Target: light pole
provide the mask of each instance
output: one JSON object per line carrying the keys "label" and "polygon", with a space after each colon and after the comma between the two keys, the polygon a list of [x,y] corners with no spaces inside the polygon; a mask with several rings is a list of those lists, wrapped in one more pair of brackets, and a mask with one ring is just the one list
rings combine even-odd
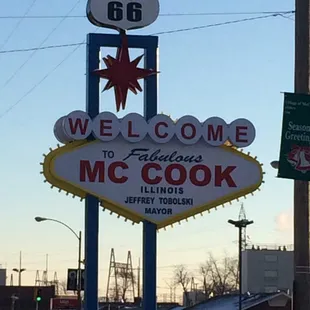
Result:
{"label": "light pole", "polygon": [[246,219],[243,219],[241,220],[236,221],[232,220],[228,220],[228,223],[233,225],[239,229],[239,243],[238,241],[239,247],[238,245],[239,249],[239,310],[242,310],[242,229],[247,227],[249,225],[255,223],[252,221],[250,221]]}
{"label": "light pole", "polygon": [[13,271],[18,273],[18,284],[20,288],[21,285],[21,277],[22,271],[23,273],[26,269],[21,267],[22,265],[22,253],[20,252],[19,264],[19,268],[14,268]]}
{"label": "light pole", "polygon": [[82,234],[80,230],[78,235],[71,227],[64,223],[58,220],[50,218],[40,217],[35,217],[35,220],[38,222],[48,221],[52,221],[60,224],[64,226],[72,232],[78,240],[79,245],[78,254],[78,273],[77,278],[78,276],[77,288],[78,308],[78,310],[81,310],[82,308],[81,295],[81,258]]}

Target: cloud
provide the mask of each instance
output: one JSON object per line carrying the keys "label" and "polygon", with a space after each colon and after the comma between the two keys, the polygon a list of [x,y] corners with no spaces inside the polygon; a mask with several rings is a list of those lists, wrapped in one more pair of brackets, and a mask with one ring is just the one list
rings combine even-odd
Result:
{"label": "cloud", "polygon": [[293,229],[293,214],[292,209],[290,209],[285,211],[284,211],[277,215],[275,219],[276,225],[276,229],[283,232],[291,232]]}

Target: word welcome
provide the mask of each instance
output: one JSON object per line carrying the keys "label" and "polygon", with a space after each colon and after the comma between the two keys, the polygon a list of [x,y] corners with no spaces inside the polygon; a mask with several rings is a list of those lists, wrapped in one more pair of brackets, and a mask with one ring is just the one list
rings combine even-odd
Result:
{"label": "word welcome", "polygon": [[121,134],[126,141],[133,143],[140,142],[148,136],[156,143],[167,143],[173,138],[177,138],[182,144],[191,145],[196,143],[201,139],[211,146],[220,146],[229,140],[232,145],[238,147],[245,147],[251,144],[255,138],[255,130],[254,126],[249,120],[240,118],[228,124],[222,119],[218,117],[211,117],[202,123],[196,118],[192,116],[183,116],[175,122],[168,116],[161,114],[154,116],[151,120],[147,122],[144,117],[136,113],[131,113],[119,120],[115,114],[108,112],[100,113],[93,121],[86,112],[80,111],[73,111],[68,115],[61,118],[57,121],[54,127],[54,134],[58,141],[65,144],[77,140],[83,140],[92,135],[97,139],[106,142],[111,141]]}

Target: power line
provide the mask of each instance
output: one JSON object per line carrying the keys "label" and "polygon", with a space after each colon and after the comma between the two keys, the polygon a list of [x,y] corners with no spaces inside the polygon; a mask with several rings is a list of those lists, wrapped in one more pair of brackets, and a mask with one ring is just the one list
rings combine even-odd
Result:
{"label": "power line", "polygon": [[86,44],[82,42],[78,42],[80,43],[64,44],[56,45],[52,45],[41,47],[28,48],[20,49],[14,49],[10,50],[0,51],[0,54],[14,53],[17,52],[25,52],[41,50],[49,49],[60,48],[67,47],[71,47],[83,44]]}
{"label": "power line", "polygon": [[[31,88],[18,100],[13,104],[6,110],[1,114],[0,115],[0,119],[1,119],[15,107],[24,99],[28,96],[40,85],[55,71],[66,61],[84,44],[86,44],[86,40],[84,40],[84,41],[77,45],[76,45],[74,49],[64,57],[60,63],[59,63],[51,70],[40,80]],[[96,33],[99,29],[98,27],[95,32]]]}
{"label": "power line", "polygon": [[194,27],[184,28],[168,31],[154,33],[151,35],[158,35],[169,34],[174,33],[191,31],[196,30],[209,28],[226,25],[241,23],[251,21],[262,19],[265,19],[273,17],[282,16],[283,18],[284,14],[280,13],[275,13],[273,14],[267,15],[249,18],[247,18],[219,23],[210,24],[206,25],[198,26]]}
{"label": "power line", "polygon": [[288,16],[281,14],[278,15],[286,19],[288,19],[294,21],[296,20],[291,16]]}
{"label": "power line", "polygon": [[[68,59],[72,56],[74,52],[78,50],[81,46],[86,44],[86,43],[85,39],[84,41],[79,43],[69,44],[66,46],[75,46],[75,48],[58,64],[50,71],[37,83],[30,89],[18,100],[13,104],[5,111],[0,115],[0,119],[1,119],[14,108],[24,99],[29,95],[41,84],[56,70]],[[172,33],[188,31],[207,28],[238,23],[243,22],[251,21],[266,18],[275,17],[279,16],[279,13],[275,14],[274,14],[263,16],[250,18],[237,20],[233,21],[229,21],[221,23],[211,24],[189,28],[178,29],[164,32],[160,32],[152,34],[153,35],[171,34]],[[50,46],[50,48],[55,48],[59,46],[57,46]],[[95,32],[96,32],[101,28],[97,28]],[[36,50],[43,49],[41,48],[36,48]]]}
{"label": "power line", "polygon": [[[208,28],[209,28],[226,25],[239,23],[256,20],[279,16],[284,17],[286,13],[287,14],[291,14],[291,12],[286,12],[285,14],[281,13],[276,13],[264,16],[260,16],[256,17],[241,19],[231,21],[221,22],[222,23],[209,24],[200,26],[185,28],[166,31],[150,34],[153,35],[160,35],[176,33]],[[86,44],[83,42],[80,42],[76,43],[72,43],[56,45],[42,46],[30,48],[16,49],[1,51],[0,50],[0,54],[5,54],[21,52],[26,52],[33,51],[50,49],[59,48],[72,47],[81,45]]]}
{"label": "power line", "polygon": [[37,0],[33,0],[33,1],[29,6],[26,11],[24,15],[17,17],[19,20],[16,24],[15,26],[7,37],[4,41],[0,47],[0,50],[2,50],[7,43],[8,43],[10,39],[14,34],[22,22],[27,16],[27,15],[34,6]]}
{"label": "power line", "polygon": [[25,61],[6,81],[0,90],[3,90],[13,79],[30,60],[34,57],[36,53],[51,36],[60,26],[70,14],[78,5],[81,1],[82,0],[77,0],[77,1],[73,7],[68,11],[67,15],[64,16],[59,22],[49,33],[41,43],[38,48],[39,49],[34,49],[32,53],[30,55]]}
{"label": "power line", "polygon": [[[171,13],[159,14],[159,16],[164,17],[172,17],[193,16],[218,16],[239,15],[252,15],[273,14],[284,14],[293,13],[296,11],[257,11],[255,12],[252,11],[248,12],[209,12],[187,13]],[[65,17],[66,16],[58,15],[36,15],[32,16],[26,16],[22,18],[31,19],[57,19]],[[0,19],[17,19],[21,18],[21,16],[0,16]],[[71,15],[66,17],[67,18],[86,18],[86,16],[84,15]]]}
{"label": "power line", "polygon": [[38,82],[31,88],[18,100],[13,104],[6,110],[0,115],[0,119],[2,118],[8,113],[15,107],[24,99],[29,95],[40,85],[47,79],[49,75],[50,75],[55,71],[66,61],[71,57],[74,52],[78,50],[79,47],[83,44],[85,44],[85,41],[78,46],[75,47],[70,53],[66,55],[67,56],[51,70]]}

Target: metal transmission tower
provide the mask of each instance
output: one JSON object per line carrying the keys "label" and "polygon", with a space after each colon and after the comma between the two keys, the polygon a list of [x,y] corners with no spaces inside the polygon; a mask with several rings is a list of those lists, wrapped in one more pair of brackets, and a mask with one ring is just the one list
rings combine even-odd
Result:
{"label": "metal transmission tower", "polygon": [[176,290],[177,286],[175,282],[176,281],[171,281],[170,284],[166,281],[165,282],[169,289],[170,293],[170,302],[173,303],[171,302],[176,302]]}
{"label": "metal transmission tower", "polygon": [[58,295],[59,293],[59,283],[57,275],[57,272],[54,272],[54,277],[53,281],[51,281],[50,280],[49,285],[54,286],[55,286],[55,294]]}
{"label": "metal transmission tower", "polygon": [[35,286],[41,286],[40,273],[38,269],[36,272],[35,282]]}
{"label": "metal transmission tower", "polygon": [[127,263],[116,262],[114,248],[111,249],[110,259],[108,279],[106,296],[106,300],[109,301],[119,302],[122,301],[128,301],[127,295],[131,293],[132,297],[132,300],[134,300],[135,294],[134,289],[135,283],[135,279],[133,271],[131,253],[132,252],[128,251],[127,259]]}
{"label": "metal transmission tower", "polygon": [[52,281],[48,281],[48,274],[47,270],[44,270],[42,275],[42,279],[40,279],[40,272],[38,269],[36,272],[35,282],[35,286],[55,286],[55,294],[58,295],[59,289],[59,283],[57,275],[57,272],[54,272],[54,277]]}
{"label": "metal transmission tower", "polygon": [[[246,231],[246,226],[242,228],[242,237],[241,244],[242,250],[245,250],[247,248],[249,236],[248,238]],[[243,220],[247,220],[246,214],[245,210],[244,205],[242,202],[241,205],[239,213],[239,221]]]}

